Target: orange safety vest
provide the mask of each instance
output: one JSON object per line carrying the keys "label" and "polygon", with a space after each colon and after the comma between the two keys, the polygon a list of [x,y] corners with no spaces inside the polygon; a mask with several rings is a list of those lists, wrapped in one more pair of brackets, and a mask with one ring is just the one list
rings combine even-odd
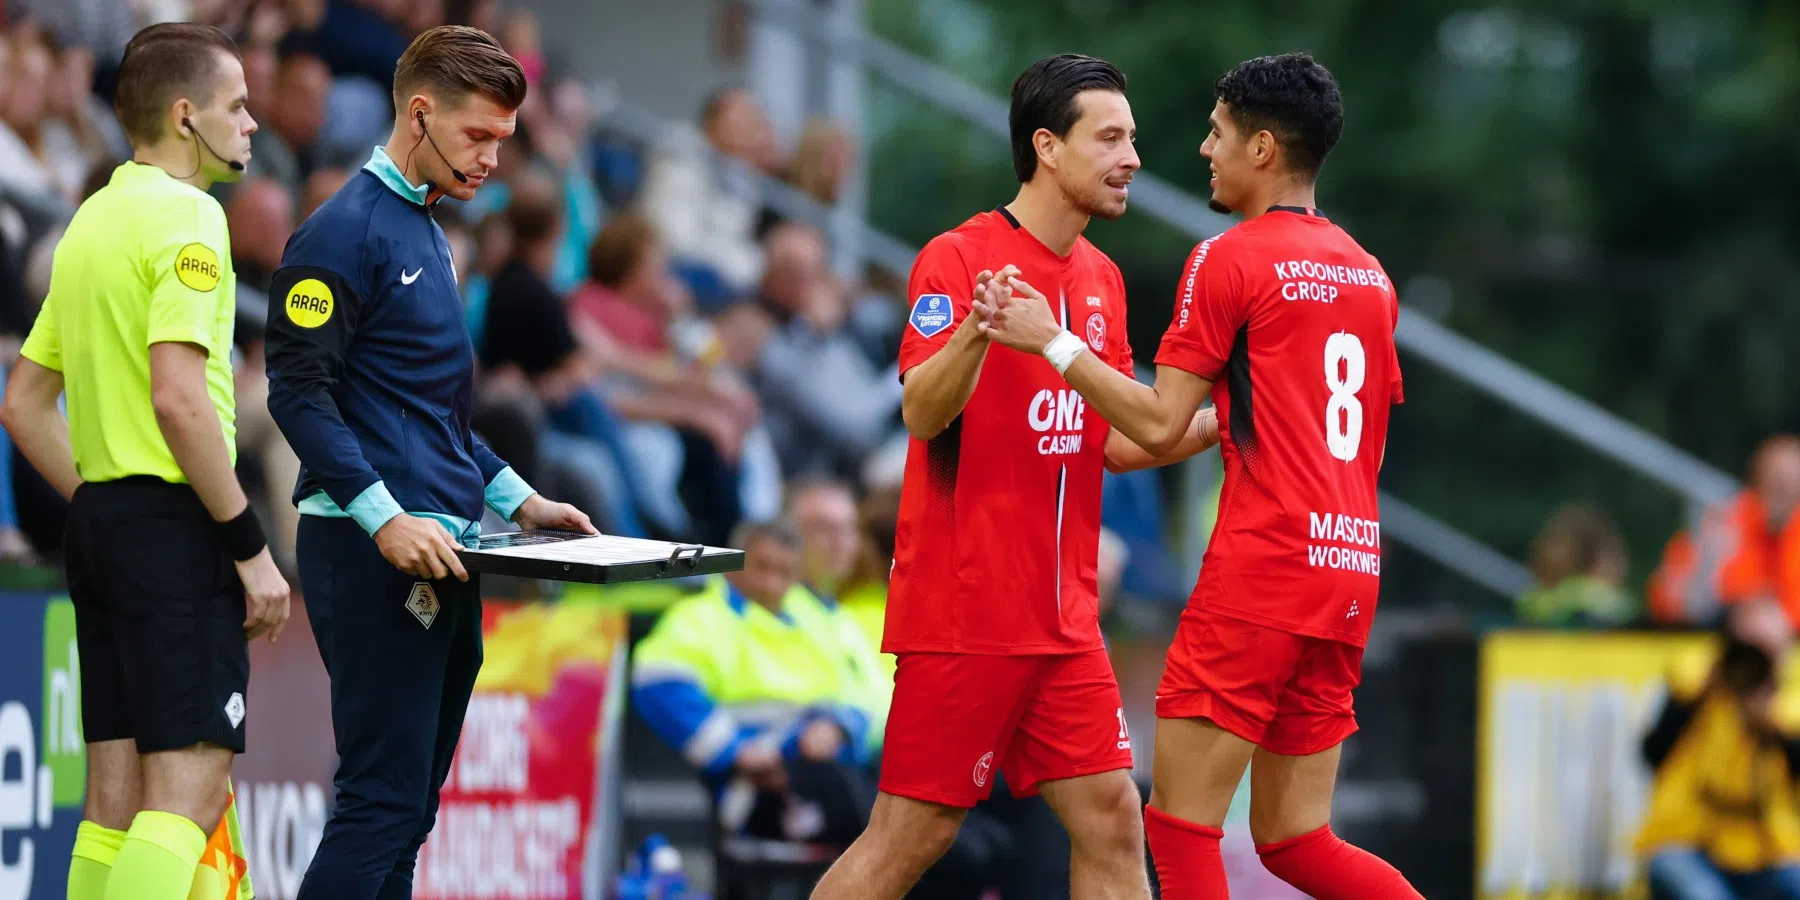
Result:
{"label": "orange safety vest", "polygon": [[1792,516],[1779,533],[1771,533],[1764,505],[1754,491],[1746,491],[1704,515],[1696,537],[1684,531],[1672,536],[1648,585],[1648,607],[1653,620],[1668,623],[1691,622],[1694,612],[1708,613],[1714,607],[1766,595],[1779,601],[1791,620],[1800,626],[1800,516]]}

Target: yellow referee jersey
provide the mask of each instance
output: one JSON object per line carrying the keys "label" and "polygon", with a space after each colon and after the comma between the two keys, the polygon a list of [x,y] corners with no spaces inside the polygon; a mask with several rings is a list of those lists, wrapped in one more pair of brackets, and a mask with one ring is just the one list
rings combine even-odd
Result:
{"label": "yellow referee jersey", "polygon": [[235,283],[224,211],[214,198],[152,166],[128,161],[115,170],[108,184],[80,206],[55,250],[49,294],[21,351],[26,358],[64,375],[71,445],[76,468],[83,481],[107,481],[134,475],[151,475],[176,484],[187,482],[160,431],[151,402],[149,346],[158,342],[186,342],[207,350],[207,388],[218,413],[227,448],[236,460],[234,383],[231,361],[235,308]]}

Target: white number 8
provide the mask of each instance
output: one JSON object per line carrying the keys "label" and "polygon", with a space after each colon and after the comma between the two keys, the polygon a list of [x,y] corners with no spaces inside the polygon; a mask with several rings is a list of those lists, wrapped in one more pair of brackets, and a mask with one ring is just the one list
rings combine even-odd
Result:
{"label": "white number 8", "polygon": [[[1354,460],[1359,451],[1364,411],[1355,393],[1363,387],[1365,376],[1365,356],[1363,346],[1356,336],[1347,332],[1337,332],[1327,339],[1324,350],[1325,379],[1331,395],[1325,411],[1325,426],[1328,449],[1335,458],[1348,462]],[[1344,369],[1340,378],[1340,363]]]}

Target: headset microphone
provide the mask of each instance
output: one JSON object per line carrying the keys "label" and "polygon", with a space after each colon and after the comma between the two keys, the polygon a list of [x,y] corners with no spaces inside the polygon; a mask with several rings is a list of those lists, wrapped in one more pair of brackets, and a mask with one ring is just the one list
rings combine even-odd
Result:
{"label": "headset microphone", "polygon": [[229,168],[237,172],[243,172],[246,168],[245,164],[240,161],[226,158],[216,152],[193,125],[189,119],[184,117],[182,121],[183,126],[187,127],[196,139],[206,151],[227,164]]}
{"label": "headset microphone", "polygon": [[416,112],[416,117],[421,127],[422,132],[442,161],[444,161],[450,172],[458,182],[466,184],[469,180],[464,173],[451,164],[435,143],[435,139],[431,136],[425,121],[423,109]]}

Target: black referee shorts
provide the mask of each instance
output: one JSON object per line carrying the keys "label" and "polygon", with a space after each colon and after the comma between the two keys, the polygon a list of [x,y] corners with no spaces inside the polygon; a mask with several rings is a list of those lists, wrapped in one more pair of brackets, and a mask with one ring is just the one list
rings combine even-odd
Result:
{"label": "black referee shorts", "polygon": [[76,615],[83,723],[86,742],[133,738],[140,753],[172,750],[206,742],[243,752],[249,660],[244,592],[233,562],[216,535],[211,517],[191,487],[140,476],[107,482],[83,483],[74,495],[68,522],[66,557],[70,593]]}

